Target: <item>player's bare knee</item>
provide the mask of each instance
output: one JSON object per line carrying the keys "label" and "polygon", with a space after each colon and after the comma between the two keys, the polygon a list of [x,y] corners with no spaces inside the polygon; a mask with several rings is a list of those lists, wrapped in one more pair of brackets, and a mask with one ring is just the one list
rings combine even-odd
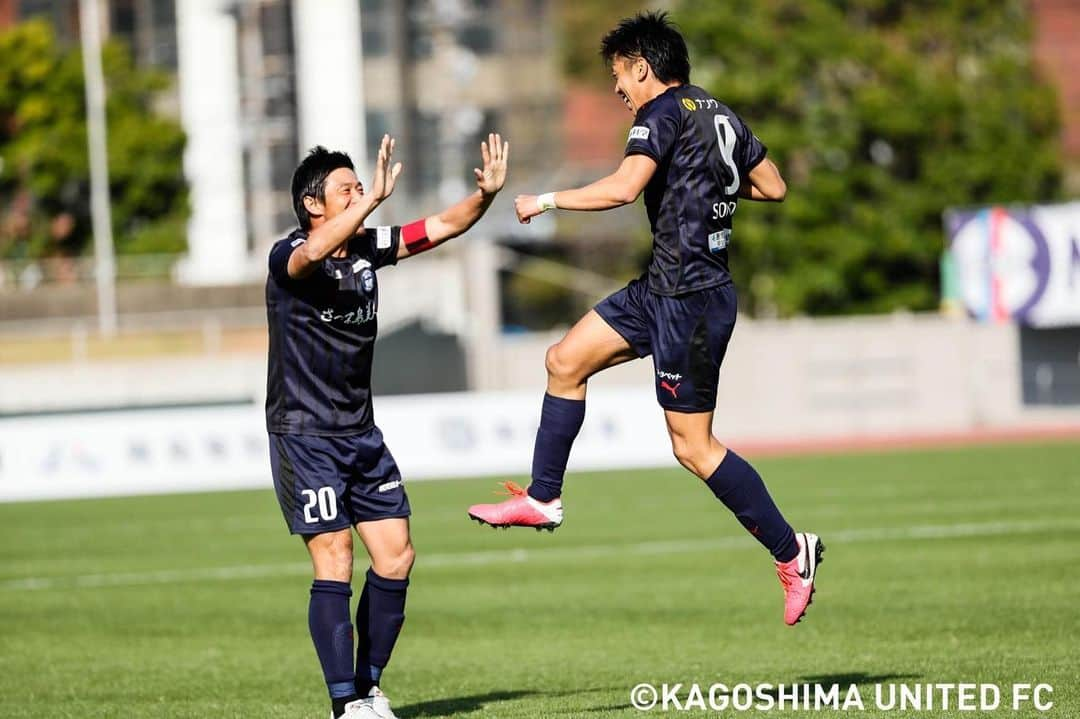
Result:
{"label": "player's bare knee", "polygon": [[402,578],[408,577],[414,564],[416,555],[414,547],[410,543],[405,548],[401,555],[399,557],[399,566],[401,577]]}
{"label": "player's bare knee", "polygon": [[408,577],[415,560],[415,551],[410,542],[404,546],[400,551],[386,554],[377,558],[373,558],[373,569],[377,575],[390,579],[404,579]]}
{"label": "player's bare knee", "polygon": [[570,368],[564,359],[564,353],[559,343],[557,343],[548,348],[545,355],[545,368],[549,378],[557,380],[566,380],[570,372]]}
{"label": "player's bare knee", "polygon": [[675,452],[674,455],[679,464],[692,473],[696,473],[694,466],[690,464],[688,460],[683,456]]}
{"label": "player's bare knee", "polygon": [[346,535],[345,540],[337,541],[332,545],[330,556],[330,562],[338,579],[342,581],[347,581],[351,580],[353,565],[353,549],[351,536]]}
{"label": "player's bare knee", "polygon": [[329,534],[320,535],[309,540],[308,544],[317,578],[347,582],[351,581],[353,564],[353,546],[351,534],[347,532],[337,532]]}
{"label": "player's bare knee", "polygon": [[693,448],[691,443],[683,437],[676,434],[671,435],[672,450],[673,454],[678,461],[685,466],[690,460],[693,454]]}
{"label": "player's bare knee", "polygon": [[580,363],[573,358],[572,354],[562,342],[549,347],[545,356],[545,366],[549,379],[561,385],[576,387],[584,383],[587,377]]}
{"label": "player's bare knee", "polygon": [[707,444],[693,441],[679,435],[673,435],[671,439],[673,452],[677,460],[687,469],[699,477],[706,477],[710,471],[707,467],[711,453],[711,447]]}

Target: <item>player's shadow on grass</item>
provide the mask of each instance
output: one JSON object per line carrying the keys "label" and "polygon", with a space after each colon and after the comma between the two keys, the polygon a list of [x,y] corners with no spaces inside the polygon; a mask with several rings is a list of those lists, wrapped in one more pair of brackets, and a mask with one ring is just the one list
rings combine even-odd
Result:
{"label": "player's shadow on grass", "polygon": [[[797,680],[782,682],[788,685],[788,693],[792,684],[807,685],[814,687],[821,687],[826,691],[833,685],[838,685],[840,689],[840,700],[844,699],[844,693],[850,685],[864,685],[888,682],[920,679],[922,675],[912,674],[870,674],[863,672],[850,672],[799,677]],[[779,686],[774,686],[769,689],[762,687],[755,687],[755,695],[759,694],[771,697],[774,701],[779,701],[781,692]],[[732,696],[730,688],[727,692],[717,692],[718,695]]]}
{"label": "player's shadow on grass", "polygon": [[482,708],[489,703],[512,700],[534,695],[538,692],[532,691],[497,691],[469,696],[420,702],[395,709],[395,713],[402,719],[408,719],[424,717],[447,717],[462,713],[472,712]]}
{"label": "player's shadow on grass", "polygon": [[827,687],[836,684],[841,686],[874,684],[878,683],[921,679],[923,675],[894,673],[886,674],[870,674],[863,672],[840,673],[817,675],[800,677],[800,681],[813,685],[819,685]]}

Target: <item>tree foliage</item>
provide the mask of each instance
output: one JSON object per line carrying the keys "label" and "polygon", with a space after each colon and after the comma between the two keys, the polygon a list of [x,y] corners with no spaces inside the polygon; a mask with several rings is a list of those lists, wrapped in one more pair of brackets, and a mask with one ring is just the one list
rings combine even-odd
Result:
{"label": "tree foliage", "polygon": [[767,145],[789,183],[788,200],[780,207],[741,202],[733,239],[733,273],[758,314],[874,312],[935,307],[938,300],[938,261],[943,246],[942,211],[951,206],[1048,201],[1059,197],[1061,176],[1056,98],[1033,65],[1026,1],[1016,0],[763,0],[756,2],[683,3],[675,15],[691,46],[694,80],[739,113]]}
{"label": "tree foliage", "polygon": [[[79,49],[60,47],[49,24],[32,20],[0,33],[0,257],[77,256],[90,246],[89,176],[82,61]],[[154,103],[171,80],[162,73],[134,68],[128,50],[121,44],[109,43],[102,50],[107,89],[108,155],[114,236],[118,252],[181,252],[185,246],[184,224],[188,213],[187,192],[182,170],[183,132],[176,121],[155,111]]]}

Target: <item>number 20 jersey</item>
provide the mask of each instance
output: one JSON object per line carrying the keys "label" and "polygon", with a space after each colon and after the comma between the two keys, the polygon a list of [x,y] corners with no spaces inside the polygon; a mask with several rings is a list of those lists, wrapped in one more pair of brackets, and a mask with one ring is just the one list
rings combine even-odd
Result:
{"label": "number 20 jersey", "polygon": [[656,171],[643,192],[653,235],[653,255],[648,271],[649,290],[659,295],[674,296],[729,283],[728,248],[740,188],[747,183],[747,173],[765,158],[767,149],[732,110],[695,85],[673,86],[640,108],[630,131],[625,155],[645,154],[657,163]]}

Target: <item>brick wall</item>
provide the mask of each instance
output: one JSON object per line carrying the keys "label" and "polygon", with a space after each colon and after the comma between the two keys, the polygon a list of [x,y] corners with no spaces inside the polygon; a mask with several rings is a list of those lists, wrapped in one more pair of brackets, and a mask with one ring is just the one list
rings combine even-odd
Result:
{"label": "brick wall", "polygon": [[0,0],[0,30],[10,26],[15,22],[16,16],[16,0]]}
{"label": "brick wall", "polygon": [[1034,49],[1037,60],[1050,80],[1057,86],[1061,104],[1064,152],[1071,165],[1080,164],[1080,71],[1080,0],[1031,0],[1034,24]]}
{"label": "brick wall", "polygon": [[572,83],[565,92],[563,120],[565,161],[588,168],[601,167],[612,169],[616,167],[622,156],[626,135],[620,128],[629,128],[632,122],[632,116],[612,89],[601,89]]}

